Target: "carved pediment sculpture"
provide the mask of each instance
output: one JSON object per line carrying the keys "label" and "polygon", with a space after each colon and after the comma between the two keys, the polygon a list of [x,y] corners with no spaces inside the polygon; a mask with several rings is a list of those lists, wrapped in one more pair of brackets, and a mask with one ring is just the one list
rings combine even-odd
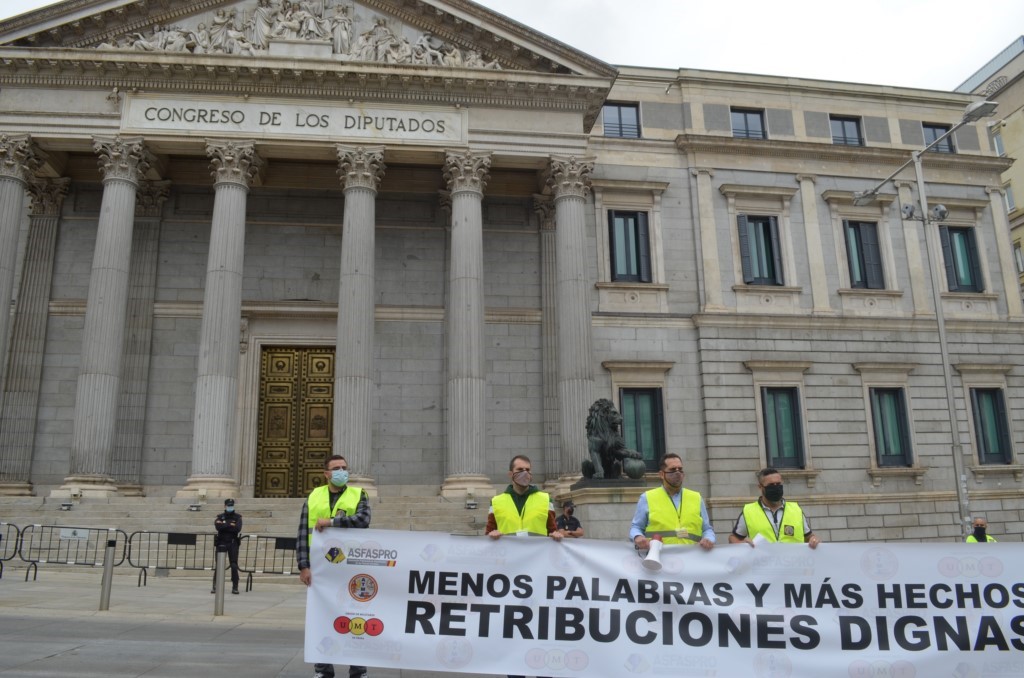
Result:
{"label": "carved pediment sculpture", "polygon": [[170,24],[160,23],[111,35],[92,45],[96,49],[250,56],[273,52],[274,43],[309,42],[329,46],[332,57],[340,61],[489,69],[499,70],[503,67],[496,56],[482,54],[479,49],[439,39],[430,32],[406,24],[395,18],[358,4],[326,0],[249,0],[233,5],[196,13]]}

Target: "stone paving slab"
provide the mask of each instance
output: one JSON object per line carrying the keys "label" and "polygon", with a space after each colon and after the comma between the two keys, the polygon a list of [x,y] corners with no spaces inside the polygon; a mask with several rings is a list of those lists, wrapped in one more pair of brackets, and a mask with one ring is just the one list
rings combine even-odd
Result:
{"label": "stone paving slab", "polygon": [[[306,593],[296,577],[257,577],[252,590],[224,597],[224,615],[214,616],[215,596],[210,594],[210,574],[149,576],[147,585],[139,588],[136,571],[114,573],[108,610],[100,611],[102,569],[40,566],[37,579],[25,582],[25,570],[7,562],[0,583],[0,678],[239,678],[310,678],[313,668],[302,659]],[[484,678],[478,674],[461,674],[370,668],[370,678]],[[338,667],[338,677],[347,676],[347,668]]]}

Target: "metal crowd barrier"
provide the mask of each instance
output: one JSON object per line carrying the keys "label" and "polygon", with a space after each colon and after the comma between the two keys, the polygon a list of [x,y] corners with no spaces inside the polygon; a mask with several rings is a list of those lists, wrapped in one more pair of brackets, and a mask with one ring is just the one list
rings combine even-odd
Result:
{"label": "metal crowd barrier", "polygon": [[129,565],[140,569],[138,587],[147,584],[149,569],[211,571],[215,568],[216,549],[215,544],[216,534],[208,533],[188,533],[139,531],[132,533],[129,539],[128,557]]}
{"label": "metal crowd barrier", "polygon": [[30,525],[21,530],[18,552],[21,559],[30,564],[26,570],[26,582],[31,571],[34,581],[38,574],[38,563],[54,563],[66,565],[81,565],[93,567],[102,567],[108,540],[115,540],[115,554],[114,567],[124,562],[128,544],[127,533],[115,528],[100,528],[61,526]]}
{"label": "metal crowd barrier", "polygon": [[0,579],[3,575],[4,562],[12,559],[17,556],[20,536],[20,530],[16,525],[6,522],[0,522]]}
{"label": "metal crowd barrier", "polygon": [[239,566],[240,572],[246,572],[246,591],[252,591],[253,574],[292,574],[296,569],[296,537],[279,537],[259,535],[246,535],[242,539],[239,549]]}

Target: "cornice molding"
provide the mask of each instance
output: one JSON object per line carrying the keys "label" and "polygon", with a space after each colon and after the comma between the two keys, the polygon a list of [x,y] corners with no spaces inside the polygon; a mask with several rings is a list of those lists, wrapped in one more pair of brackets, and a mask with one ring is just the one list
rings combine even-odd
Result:
{"label": "cornice molding", "polygon": [[241,58],[227,55],[188,55],[110,50],[92,51],[0,47],[0,85],[91,88],[122,91],[217,93],[234,95],[309,98],[444,105],[491,106],[503,108],[574,111],[583,114],[586,130],[595,122],[612,81],[581,76],[536,73],[527,71],[502,71],[345,62],[311,59],[302,60],[266,56]]}
{"label": "cornice molding", "polygon": [[[913,149],[878,148],[836,145],[829,142],[820,143],[799,141],[761,140],[755,141],[730,137],[692,134],[679,134],[675,141],[677,148],[683,152],[734,155],[749,157],[791,158],[804,160],[885,166],[899,166],[908,161]],[[946,154],[930,153],[925,156],[926,167],[959,171],[988,171],[1000,174],[1012,165],[1012,160],[1001,157],[966,154]]]}

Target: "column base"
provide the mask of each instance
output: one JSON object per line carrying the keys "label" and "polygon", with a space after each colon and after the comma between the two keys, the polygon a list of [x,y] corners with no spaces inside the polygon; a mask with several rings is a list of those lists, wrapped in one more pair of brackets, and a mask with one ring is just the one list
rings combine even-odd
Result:
{"label": "column base", "polygon": [[556,479],[546,481],[543,486],[544,491],[548,492],[551,496],[553,500],[567,498],[571,495],[571,486],[583,477],[579,474],[572,475],[563,475]]}
{"label": "column base", "polygon": [[142,497],[146,496],[143,488],[141,485],[134,483],[120,483],[118,486],[118,491],[120,496],[131,497]]}
{"label": "column base", "polygon": [[378,489],[375,480],[372,476],[360,475],[351,475],[348,484],[349,485],[360,488],[365,491],[369,498],[374,498],[379,496]]}
{"label": "column base", "polygon": [[34,496],[34,491],[32,483],[26,481],[24,482],[6,482],[0,483],[0,496]]}
{"label": "column base", "polygon": [[239,485],[237,481],[227,476],[203,476],[199,477],[192,477],[187,480],[185,486],[176,492],[175,498],[196,501],[204,501],[208,498],[237,498],[239,494]]}
{"label": "column base", "polygon": [[51,491],[49,496],[53,498],[75,499],[90,498],[98,498],[103,499],[119,495],[118,488],[111,477],[100,475],[84,475],[82,476],[69,476],[65,478],[62,486]]}
{"label": "column base", "polygon": [[441,487],[440,495],[446,499],[461,500],[489,501],[495,493],[495,487],[488,477],[481,475],[475,474],[471,475],[459,475],[447,477]]}

